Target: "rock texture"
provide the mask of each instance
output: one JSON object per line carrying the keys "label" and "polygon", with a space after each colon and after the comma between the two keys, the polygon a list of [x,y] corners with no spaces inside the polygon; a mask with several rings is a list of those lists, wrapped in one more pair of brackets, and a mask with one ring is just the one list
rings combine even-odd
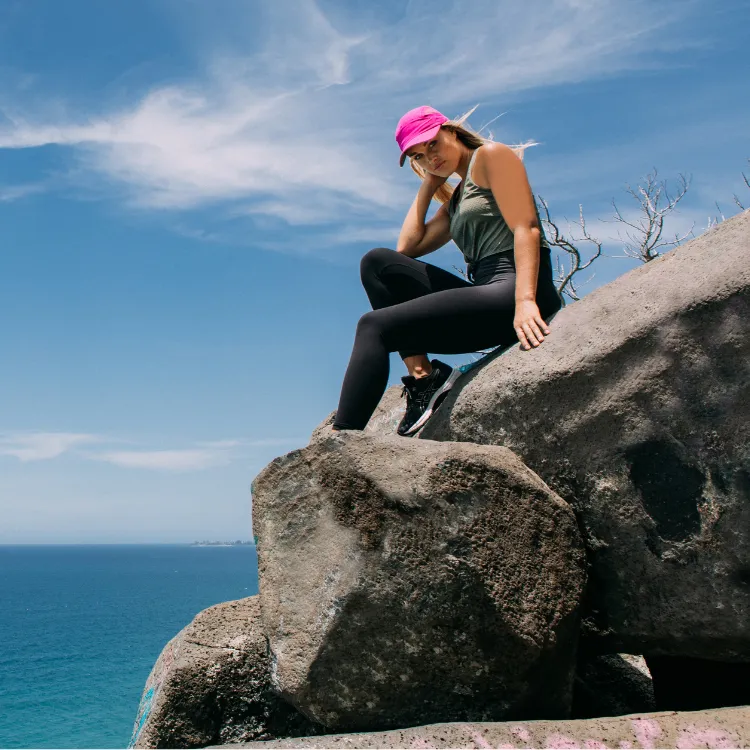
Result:
{"label": "rock texture", "polygon": [[[622,277],[559,313],[543,346],[527,353],[516,348],[488,357],[464,376],[416,441],[393,436],[404,406],[397,386],[387,392],[364,433],[331,433],[332,416],[316,430],[309,446],[275,460],[255,479],[253,513],[259,553],[260,597],[208,609],[167,646],[148,680],[133,736],[136,747],[191,747],[252,738],[297,737],[263,744],[280,747],[618,747],[750,747],[750,708],[632,715],[581,721],[522,721],[568,717],[575,669],[574,716],[594,716],[668,707],[683,710],[750,702],[750,212],[744,212],[690,243]],[[575,657],[582,611],[585,647]],[[616,652],[644,654],[653,679],[640,661]],[[323,730],[358,734],[299,737]]]}
{"label": "rock texture", "polygon": [[259,603],[258,596],[217,605],[202,612],[165,647],[148,678],[134,727],[131,748],[189,748],[236,741],[315,734],[319,729],[271,692],[266,642],[259,627]]}
{"label": "rock texture", "polygon": [[585,580],[582,545],[572,510],[510,452],[504,448],[386,438],[343,431],[273,461],[253,482],[253,519],[258,548],[262,617],[272,652],[274,685],[280,695],[329,729],[356,731],[403,726],[438,719],[484,720],[511,717],[564,717],[568,714],[577,635],[579,601]]}
{"label": "rock texture", "polygon": [[656,710],[653,681],[643,657],[622,654],[600,655],[579,653],[575,679],[572,718],[581,719],[649,712]]}
{"label": "rock texture", "polygon": [[317,737],[229,746],[224,747],[287,748],[417,748],[426,750],[444,748],[586,748],[590,750],[614,748],[750,748],[750,707],[685,713],[663,712],[623,717],[572,721],[548,721],[489,723],[444,723],[386,732],[330,735]]}
{"label": "rock texture", "polygon": [[[396,430],[405,412],[405,400],[402,395],[402,386],[391,386],[384,394],[378,406],[365,428],[364,433],[372,436],[379,435],[392,436],[396,434]],[[314,442],[329,436],[331,432],[331,428],[337,411],[333,410],[321,424],[316,427],[311,436],[310,442]]]}
{"label": "rock texture", "polygon": [[559,313],[543,346],[528,352],[514,348],[464,377],[420,435],[426,439],[503,445],[514,451],[575,509],[584,533],[591,566],[586,632],[597,639],[602,651],[684,656],[750,663],[750,280],[750,212],[743,213],[689,243],[599,289]]}

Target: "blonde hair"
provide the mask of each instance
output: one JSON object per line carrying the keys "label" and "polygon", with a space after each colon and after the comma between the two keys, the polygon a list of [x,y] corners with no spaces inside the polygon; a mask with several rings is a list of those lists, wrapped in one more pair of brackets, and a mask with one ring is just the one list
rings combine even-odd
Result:
{"label": "blonde hair", "polygon": [[[469,127],[467,121],[477,108],[478,105],[459,117],[448,121],[442,125],[441,129],[455,134],[458,141],[471,150],[475,150],[484,144],[494,142],[491,131],[486,138]],[[432,198],[442,204],[447,203],[456,189],[446,181],[438,189]],[[525,143],[509,146],[522,160],[526,148],[531,146],[538,145],[536,142],[530,141]],[[423,181],[425,176],[423,168],[412,159],[408,159],[412,169]]]}

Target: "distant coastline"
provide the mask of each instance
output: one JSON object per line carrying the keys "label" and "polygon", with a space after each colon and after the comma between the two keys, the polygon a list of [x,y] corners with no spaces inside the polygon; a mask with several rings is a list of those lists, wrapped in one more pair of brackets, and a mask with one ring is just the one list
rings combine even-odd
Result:
{"label": "distant coastline", "polygon": [[204,541],[193,541],[190,546],[207,547],[211,546],[212,547],[247,546],[252,546],[254,543],[250,541],[241,540],[229,541],[204,540]]}

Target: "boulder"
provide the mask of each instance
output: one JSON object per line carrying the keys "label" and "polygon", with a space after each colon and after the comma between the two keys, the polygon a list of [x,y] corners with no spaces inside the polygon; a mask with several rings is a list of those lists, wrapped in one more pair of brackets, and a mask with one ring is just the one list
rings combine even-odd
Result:
{"label": "boulder", "polygon": [[572,718],[581,719],[623,715],[653,711],[656,709],[652,679],[645,661],[642,656],[622,654],[611,654],[607,655],[583,653],[579,653],[574,688]]}
{"label": "boulder", "polygon": [[395,385],[387,389],[365,428],[364,433],[371,435],[397,435],[396,430],[405,413],[406,400],[403,394],[403,386]]}
{"label": "boulder", "polygon": [[489,360],[462,378],[420,435],[424,439],[505,446],[511,449],[554,490],[573,505],[585,537],[590,566],[586,630],[603,651],[682,656],[730,662],[750,662],[750,322],[750,212],[745,212],[681,247],[622,276],[558,313],[546,342],[530,352],[514,348]]}
{"label": "boulder", "polygon": [[579,618],[579,600],[585,581],[583,548],[572,510],[509,450],[490,446],[437,443],[343,431],[272,461],[253,482],[253,524],[257,540],[262,616],[271,651],[273,683],[280,695],[329,730],[358,731],[404,726],[438,720],[484,720],[518,717],[562,717],[569,713]]}
{"label": "boulder", "polygon": [[130,746],[140,748],[204,747],[211,744],[315,734],[319,729],[271,692],[266,640],[259,627],[260,621],[259,600],[257,596],[214,606],[202,612],[166,645],[148,678],[136,719]]}
{"label": "boulder", "polygon": [[[369,435],[396,435],[396,430],[405,412],[405,400],[402,395],[403,387],[394,385],[387,389],[365,428],[364,432]],[[322,423],[315,428],[311,436],[310,442],[314,442],[330,435],[332,426],[337,411],[333,410]]]}

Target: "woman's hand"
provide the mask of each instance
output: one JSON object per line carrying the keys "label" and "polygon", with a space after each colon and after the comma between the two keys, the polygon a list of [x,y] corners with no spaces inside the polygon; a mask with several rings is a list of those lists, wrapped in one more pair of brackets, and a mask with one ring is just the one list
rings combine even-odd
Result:
{"label": "woman's hand", "polygon": [[529,300],[521,300],[516,303],[514,322],[514,328],[522,347],[526,350],[540,345],[544,340],[544,335],[549,335],[550,331],[546,323],[542,318],[538,307],[535,301]]}
{"label": "woman's hand", "polygon": [[441,177],[425,171],[425,174],[423,182],[424,189],[428,192],[431,198],[446,181],[448,177]]}
{"label": "woman's hand", "polygon": [[433,251],[449,242],[451,238],[448,213],[445,205],[441,205],[429,221],[425,221],[433,197],[438,188],[445,182],[446,178],[439,177],[425,172],[425,176],[421,183],[416,196],[402,226],[397,243],[397,252],[416,258]]}

